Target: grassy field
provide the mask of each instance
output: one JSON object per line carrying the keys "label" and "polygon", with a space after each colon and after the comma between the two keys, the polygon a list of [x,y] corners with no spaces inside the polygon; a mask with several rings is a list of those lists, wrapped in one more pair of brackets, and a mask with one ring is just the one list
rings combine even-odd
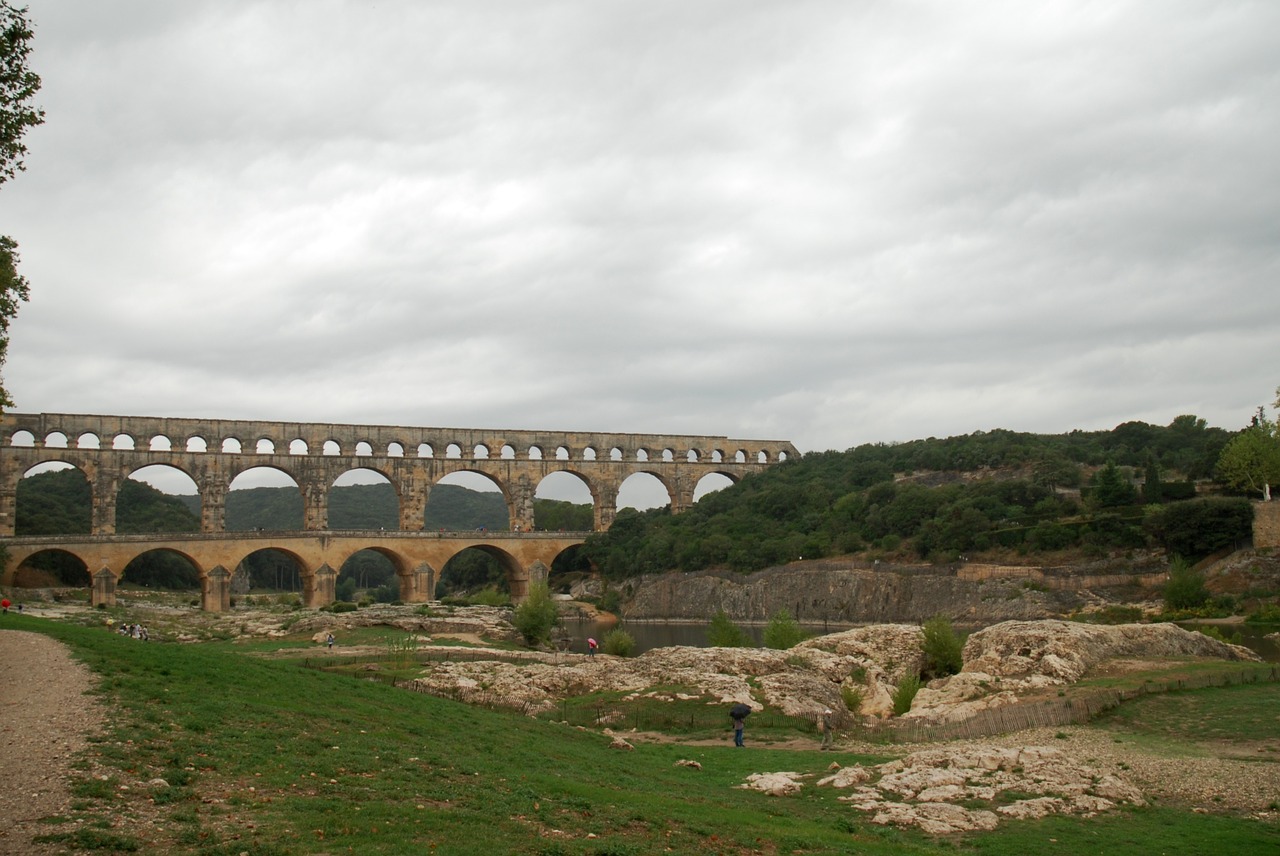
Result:
{"label": "grassy field", "polygon": [[[631,752],[612,750],[599,732],[455,703],[288,661],[251,656],[229,643],[190,645],[141,643],[106,630],[10,615],[5,627],[43,632],[62,640],[102,678],[101,695],[115,713],[112,731],[81,762],[72,817],[49,819],[47,838],[84,851],[267,856],[278,854],[749,854],[1022,854],[1137,853],[1220,854],[1280,852],[1280,828],[1251,819],[1193,813],[1174,807],[1132,809],[1099,818],[1009,822],[994,832],[944,839],[872,825],[869,818],[835,799],[841,792],[807,787],[796,797],[774,798],[734,788],[751,772],[786,770],[819,774],[834,760],[851,764],[857,756],[761,747],[749,722],[747,750],[733,750],[727,731],[715,745],[643,744]],[[1223,731],[1268,729],[1280,742],[1280,688],[1269,684],[1146,698],[1098,727],[1144,732],[1163,741],[1203,732],[1206,722],[1246,707],[1262,714],[1222,724]],[[1197,697],[1195,716],[1181,725],[1176,700]],[[1175,704],[1157,716],[1144,707],[1167,699]],[[779,720],[764,730],[781,734],[793,726]],[[700,761],[701,771],[675,765],[684,758]],[[168,785],[146,787],[156,777]]]}

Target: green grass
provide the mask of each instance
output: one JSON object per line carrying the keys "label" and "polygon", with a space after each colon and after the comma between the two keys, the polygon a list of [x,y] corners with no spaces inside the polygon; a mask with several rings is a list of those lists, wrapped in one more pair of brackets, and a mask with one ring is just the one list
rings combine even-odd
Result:
{"label": "green grass", "polygon": [[[50,830],[63,845],[88,852],[159,852],[175,854],[440,854],[794,853],[805,854],[1066,853],[1095,852],[1262,853],[1280,849],[1280,828],[1257,822],[1156,807],[1097,818],[1007,823],[995,832],[946,840],[876,825],[836,798],[841,792],[807,787],[796,797],[775,798],[735,789],[752,771],[789,770],[820,775],[833,759],[848,764],[852,756],[751,745],[757,718],[748,719],[748,751],[725,745],[641,744],[632,752],[607,749],[608,740],[594,731],[464,705],[279,660],[247,656],[227,645],[141,644],[105,630],[20,617],[6,626],[47,633],[66,642],[102,679],[101,692],[116,721],[110,734],[92,744],[90,760],[113,778],[110,788],[84,770],[76,786],[75,831]],[[681,757],[698,760],[703,770],[674,766]],[[159,776],[169,787],[149,790],[143,783]],[[776,733],[801,733],[779,720]],[[158,826],[133,820],[158,814]]]}
{"label": "green grass", "polygon": [[1273,743],[1280,754],[1280,690],[1275,683],[1257,683],[1218,688],[1194,690],[1150,695],[1123,705],[1107,713],[1096,722],[1098,726],[1181,744],[1191,740],[1199,742],[1250,743],[1258,742]]}

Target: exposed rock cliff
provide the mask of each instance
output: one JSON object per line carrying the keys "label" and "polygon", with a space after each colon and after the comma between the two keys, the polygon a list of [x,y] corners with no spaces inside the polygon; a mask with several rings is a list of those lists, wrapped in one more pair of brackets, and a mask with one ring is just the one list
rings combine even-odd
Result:
{"label": "exposed rock cliff", "polygon": [[793,563],[744,576],[727,572],[673,573],[643,576],[627,585],[632,594],[623,612],[628,619],[706,620],[721,609],[735,621],[765,621],[784,608],[801,622],[864,623],[921,622],[941,613],[961,623],[987,624],[1014,619],[1030,620],[1059,617],[1101,599],[1090,588],[1121,583],[1150,584],[1152,567],[1096,568],[1075,575],[1065,569],[1009,568],[1006,575],[974,579],[960,567],[882,565],[827,561]]}

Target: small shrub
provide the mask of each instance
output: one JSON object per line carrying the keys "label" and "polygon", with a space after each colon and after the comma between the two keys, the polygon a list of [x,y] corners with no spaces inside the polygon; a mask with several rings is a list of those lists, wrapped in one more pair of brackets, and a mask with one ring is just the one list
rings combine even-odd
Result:
{"label": "small shrub", "polygon": [[474,594],[468,598],[468,602],[472,605],[478,605],[498,607],[506,606],[510,604],[510,598],[508,594],[501,592],[495,587],[490,586]]}
{"label": "small shrub", "polygon": [[840,690],[845,707],[856,716],[859,712],[863,701],[864,694],[862,688],[842,684]]}
{"label": "small shrub", "polygon": [[631,656],[636,646],[636,642],[633,636],[626,631],[618,628],[606,633],[601,642],[601,646],[604,653],[616,656],[625,657]]}
{"label": "small shrub", "polygon": [[921,681],[919,677],[914,675],[904,677],[892,694],[893,711],[895,715],[900,716],[909,711],[913,701],[921,686]]}
{"label": "small shrub", "polygon": [[512,620],[514,625],[530,646],[549,643],[552,629],[559,624],[558,609],[545,582],[530,584],[528,595],[524,601],[515,609]]}
{"label": "small shrub", "polygon": [[962,657],[963,642],[954,632],[949,620],[945,616],[939,615],[926,622],[923,627],[924,635],[921,643],[924,654],[924,673],[926,677],[933,678],[956,674],[961,670],[963,664]]}
{"label": "small shrub", "polygon": [[1205,585],[1204,574],[1194,570],[1183,558],[1177,558],[1170,564],[1169,579],[1165,586],[1164,593],[1165,610],[1170,611],[1190,610],[1202,607],[1211,597]]}
{"label": "small shrub", "polygon": [[707,642],[710,647],[750,647],[750,641],[745,631],[731,620],[723,610],[719,610],[711,620],[707,630]]}
{"label": "small shrub", "polygon": [[336,602],[322,608],[323,611],[334,613],[345,613],[357,611],[358,607],[355,603],[346,601],[334,601]]}
{"label": "small shrub", "polygon": [[764,632],[763,637],[764,646],[771,649],[780,650],[787,650],[802,641],[808,636],[786,609],[781,609],[771,619]]}

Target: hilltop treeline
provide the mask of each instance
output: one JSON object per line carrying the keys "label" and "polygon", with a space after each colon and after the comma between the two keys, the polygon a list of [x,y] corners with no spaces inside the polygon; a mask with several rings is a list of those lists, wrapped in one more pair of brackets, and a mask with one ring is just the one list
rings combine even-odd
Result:
{"label": "hilltop treeline", "polygon": [[1245,499],[1221,497],[1198,499],[1194,480],[1207,478],[1232,434],[1192,416],[1180,416],[1167,427],[1128,422],[1109,432],[1073,432],[1063,435],[1036,435],[1001,430],[898,444],[868,444],[842,452],[811,453],[747,478],[729,488],[706,496],[680,516],[663,509],[639,513],[623,510],[607,533],[592,535],[583,552],[608,577],[616,579],[644,573],[726,567],[743,573],[790,561],[852,554],[902,556],[941,562],[998,547],[1033,553],[1078,548],[1095,551],[1156,545],[1184,555],[1204,555],[1249,536],[1253,509]]}

